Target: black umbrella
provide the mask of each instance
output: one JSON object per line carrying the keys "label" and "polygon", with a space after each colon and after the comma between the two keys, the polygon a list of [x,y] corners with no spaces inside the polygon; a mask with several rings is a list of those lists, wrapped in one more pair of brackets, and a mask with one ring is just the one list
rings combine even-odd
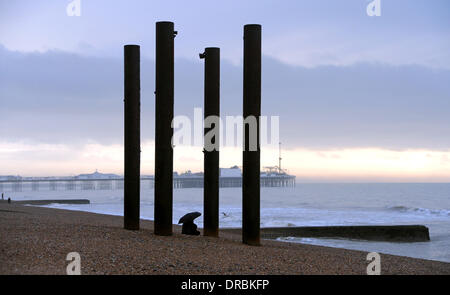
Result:
{"label": "black umbrella", "polygon": [[193,222],[197,217],[201,216],[201,213],[199,212],[191,212],[186,214],[182,217],[180,219],[178,223],[179,224],[189,222]]}

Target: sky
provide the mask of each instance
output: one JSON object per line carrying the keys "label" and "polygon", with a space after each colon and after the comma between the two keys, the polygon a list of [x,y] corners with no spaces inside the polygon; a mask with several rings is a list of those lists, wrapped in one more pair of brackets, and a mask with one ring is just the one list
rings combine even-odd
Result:
{"label": "sky", "polygon": [[[178,33],[175,39],[175,115],[193,118],[194,110],[203,106],[203,61],[197,55],[207,47],[221,47],[221,113],[222,117],[242,115],[242,43],[243,25],[253,23],[262,24],[262,115],[279,117],[279,139],[282,143],[282,168],[297,176],[297,182],[449,182],[450,175],[450,2],[445,0],[380,0],[381,16],[369,16],[366,11],[369,0],[267,1],[144,1],[80,0],[80,16],[68,16],[66,9],[70,0],[14,1],[0,0],[0,175],[44,176],[55,175],[74,175],[98,170],[107,173],[123,173],[123,46],[127,44],[141,45],[141,88],[142,174],[154,174],[154,79],[155,21],[172,20]],[[201,146],[179,145],[174,150],[174,170],[181,172],[188,170],[201,171],[203,156]],[[220,167],[240,166],[242,161],[240,145],[221,148]],[[262,147],[262,167],[278,165],[278,148],[276,144]]]}

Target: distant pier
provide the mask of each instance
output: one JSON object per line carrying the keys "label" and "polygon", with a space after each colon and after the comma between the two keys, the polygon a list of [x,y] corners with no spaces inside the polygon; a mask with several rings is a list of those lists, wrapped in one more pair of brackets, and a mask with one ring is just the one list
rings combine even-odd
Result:
{"label": "distant pier", "polygon": [[[96,179],[54,178],[37,178],[29,179],[23,178],[21,179],[16,179],[0,180],[0,192],[44,191],[67,191],[90,190],[122,190],[124,187],[124,178]],[[295,187],[295,176],[286,174],[268,174],[262,173],[260,183],[262,187]],[[173,186],[175,189],[190,188],[203,188],[203,175],[182,174],[173,176]],[[236,176],[232,177],[219,177],[219,186],[223,188],[242,187],[242,178]],[[141,177],[141,188],[146,189],[150,189],[154,187],[154,178],[150,176],[148,177]]]}
{"label": "distant pier", "polygon": [[[277,175],[261,175],[260,179],[260,183],[261,187],[295,187],[295,176],[291,175],[283,174]],[[173,179],[174,188],[203,188],[203,177],[196,177],[194,176],[190,177],[180,176]],[[225,188],[226,187],[242,187],[242,177],[219,177],[219,187]]]}

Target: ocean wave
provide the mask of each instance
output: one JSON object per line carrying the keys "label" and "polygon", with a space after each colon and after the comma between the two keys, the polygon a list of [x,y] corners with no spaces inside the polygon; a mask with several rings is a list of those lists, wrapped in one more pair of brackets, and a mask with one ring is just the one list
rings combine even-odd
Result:
{"label": "ocean wave", "polygon": [[444,209],[436,209],[420,208],[404,206],[389,206],[388,209],[400,212],[411,213],[409,212],[417,213],[425,215],[431,215],[446,216],[450,216],[450,210]]}

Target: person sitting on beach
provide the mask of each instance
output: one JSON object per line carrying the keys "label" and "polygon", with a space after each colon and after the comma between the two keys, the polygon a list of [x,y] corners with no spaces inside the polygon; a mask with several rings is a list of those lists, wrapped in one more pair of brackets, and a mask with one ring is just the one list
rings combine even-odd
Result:
{"label": "person sitting on beach", "polygon": [[200,233],[197,229],[197,225],[190,221],[191,222],[187,222],[183,223],[182,228],[182,234],[191,235],[199,235]]}
{"label": "person sitting on beach", "polygon": [[197,231],[197,226],[194,222],[195,218],[199,217],[202,214],[199,212],[192,212],[186,214],[182,217],[180,219],[178,223],[179,224],[183,223],[182,228],[182,234],[191,235],[199,235],[200,233],[201,232]]}
{"label": "person sitting on beach", "polygon": [[11,203],[11,199],[9,197],[8,199],[8,203]]}

